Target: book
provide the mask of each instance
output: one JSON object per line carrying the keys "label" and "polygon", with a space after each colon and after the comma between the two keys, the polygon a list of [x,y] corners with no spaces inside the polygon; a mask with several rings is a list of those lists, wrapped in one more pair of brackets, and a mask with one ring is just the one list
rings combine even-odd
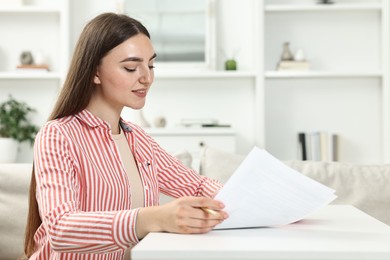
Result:
{"label": "book", "polygon": [[218,125],[218,121],[217,119],[207,118],[188,118],[184,119],[181,119],[180,124],[187,127],[197,126],[202,127],[210,126],[214,126]]}
{"label": "book", "polygon": [[306,142],[306,137],[304,132],[300,132],[299,134],[298,132],[298,138],[299,146],[298,146],[300,157],[303,160],[307,160]]}
{"label": "book", "polygon": [[19,72],[48,72],[49,70],[49,69],[48,65],[36,65],[33,64],[29,65],[19,65],[16,67],[16,71]]}
{"label": "book", "polygon": [[338,135],[334,133],[330,133],[322,131],[315,131],[311,132],[298,132],[298,157],[300,160],[323,161],[338,161]]}
{"label": "book", "polygon": [[310,68],[310,63],[306,61],[281,61],[278,63],[277,70],[309,70]]}
{"label": "book", "polygon": [[311,143],[310,141],[311,147],[310,149],[311,153],[311,160],[316,161],[321,161],[321,149],[320,136],[320,132],[311,132],[310,135]]}
{"label": "book", "polygon": [[331,161],[338,161],[339,157],[338,150],[338,139],[339,141],[338,135],[334,134],[333,133],[330,137],[329,144],[329,153],[330,153],[329,157]]}

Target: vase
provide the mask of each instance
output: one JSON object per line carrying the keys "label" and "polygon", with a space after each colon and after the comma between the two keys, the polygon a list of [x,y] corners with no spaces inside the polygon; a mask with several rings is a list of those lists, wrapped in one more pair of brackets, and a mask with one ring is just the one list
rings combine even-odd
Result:
{"label": "vase", "polygon": [[289,61],[294,59],[294,58],[291,51],[289,46],[289,42],[285,42],[283,45],[283,49],[281,57],[282,62],[283,61]]}
{"label": "vase", "polygon": [[17,159],[18,147],[19,143],[14,139],[10,138],[6,138],[0,137],[0,163],[15,163]]}

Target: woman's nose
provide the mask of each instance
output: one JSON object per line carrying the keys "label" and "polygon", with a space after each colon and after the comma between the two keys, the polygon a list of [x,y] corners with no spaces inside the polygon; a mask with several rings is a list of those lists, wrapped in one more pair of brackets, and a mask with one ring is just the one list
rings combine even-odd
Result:
{"label": "woman's nose", "polygon": [[143,68],[139,79],[140,83],[145,84],[150,84],[152,83],[154,78],[154,74],[153,70],[148,67],[150,66],[145,67],[147,68]]}

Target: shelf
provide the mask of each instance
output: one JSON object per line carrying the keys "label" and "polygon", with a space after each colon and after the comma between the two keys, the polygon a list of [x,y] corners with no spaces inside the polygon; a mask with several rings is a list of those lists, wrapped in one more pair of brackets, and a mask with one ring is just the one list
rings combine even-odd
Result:
{"label": "shelf", "polygon": [[368,77],[382,77],[382,73],[379,71],[367,71],[369,72],[353,71],[350,72],[346,71],[315,71],[312,70],[308,71],[266,71],[264,75],[266,79],[300,78],[345,78]]}
{"label": "shelf", "polygon": [[266,12],[279,12],[302,11],[310,11],[308,12],[315,11],[370,11],[368,10],[376,11],[380,11],[382,7],[380,3],[368,3],[366,4],[336,4],[322,5],[318,4],[316,5],[312,4],[304,5],[297,4],[293,5],[284,4],[274,5],[266,5],[264,8]]}
{"label": "shelf", "polygon": [[197,135],[233,135],[237,132],[230,127],[210,127],[206,128],[198,127],[178,127],[176,128],[145,128],[144,130],[149,134],[153,136],[176,136]]}
{"label": "shelf", "polygon": [[205,14],[205,10],[198,9],[200,10],[178,10],[160,11],[141,11],[143,14],[148,15],[160,16],[177,15],[181,15],[179,16],[188,15],[203,15]]}
{"label": "shelf", "polygon": [[37,6],[33,5],[29,6],[20,6],[14,5],[16,6],[0,6],[0,13],[53,13],[57,14],[61,11],[59,6],[55,5],[49,6]]}
{"label": "shelf", "polygon": [[21,79],[43,79],[41,80],[49,79],[53,79],[60,80],[61,78],[61,74],[57,72],[9,72],[0,72],[0,79],[20,80]]}
{"label": "shelf", "polygon": [[164,79],[187,78],[197,78],[201,79],[203,78],[207,79],[214,78],[253,78],[257,77],[255,72],[245,71],[206,71],[198,70],[200,71],[188,70],[159,70],[161,71],[157,70],[155,72],[155,78],[158,79]]}

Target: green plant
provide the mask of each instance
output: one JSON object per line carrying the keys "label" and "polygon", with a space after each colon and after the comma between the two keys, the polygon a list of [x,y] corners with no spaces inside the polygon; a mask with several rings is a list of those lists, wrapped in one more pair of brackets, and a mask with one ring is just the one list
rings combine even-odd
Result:
{"label": "green plant", "polygon": [[0,104],[0,137],[12,138],[19,142],[29,141],[32,146],[36,134],[39,129],[34,125],[33,125],[27,117],[29,113],[36,111],[25,103],[16,100],[10,95],[8,99],[4,102]]}

